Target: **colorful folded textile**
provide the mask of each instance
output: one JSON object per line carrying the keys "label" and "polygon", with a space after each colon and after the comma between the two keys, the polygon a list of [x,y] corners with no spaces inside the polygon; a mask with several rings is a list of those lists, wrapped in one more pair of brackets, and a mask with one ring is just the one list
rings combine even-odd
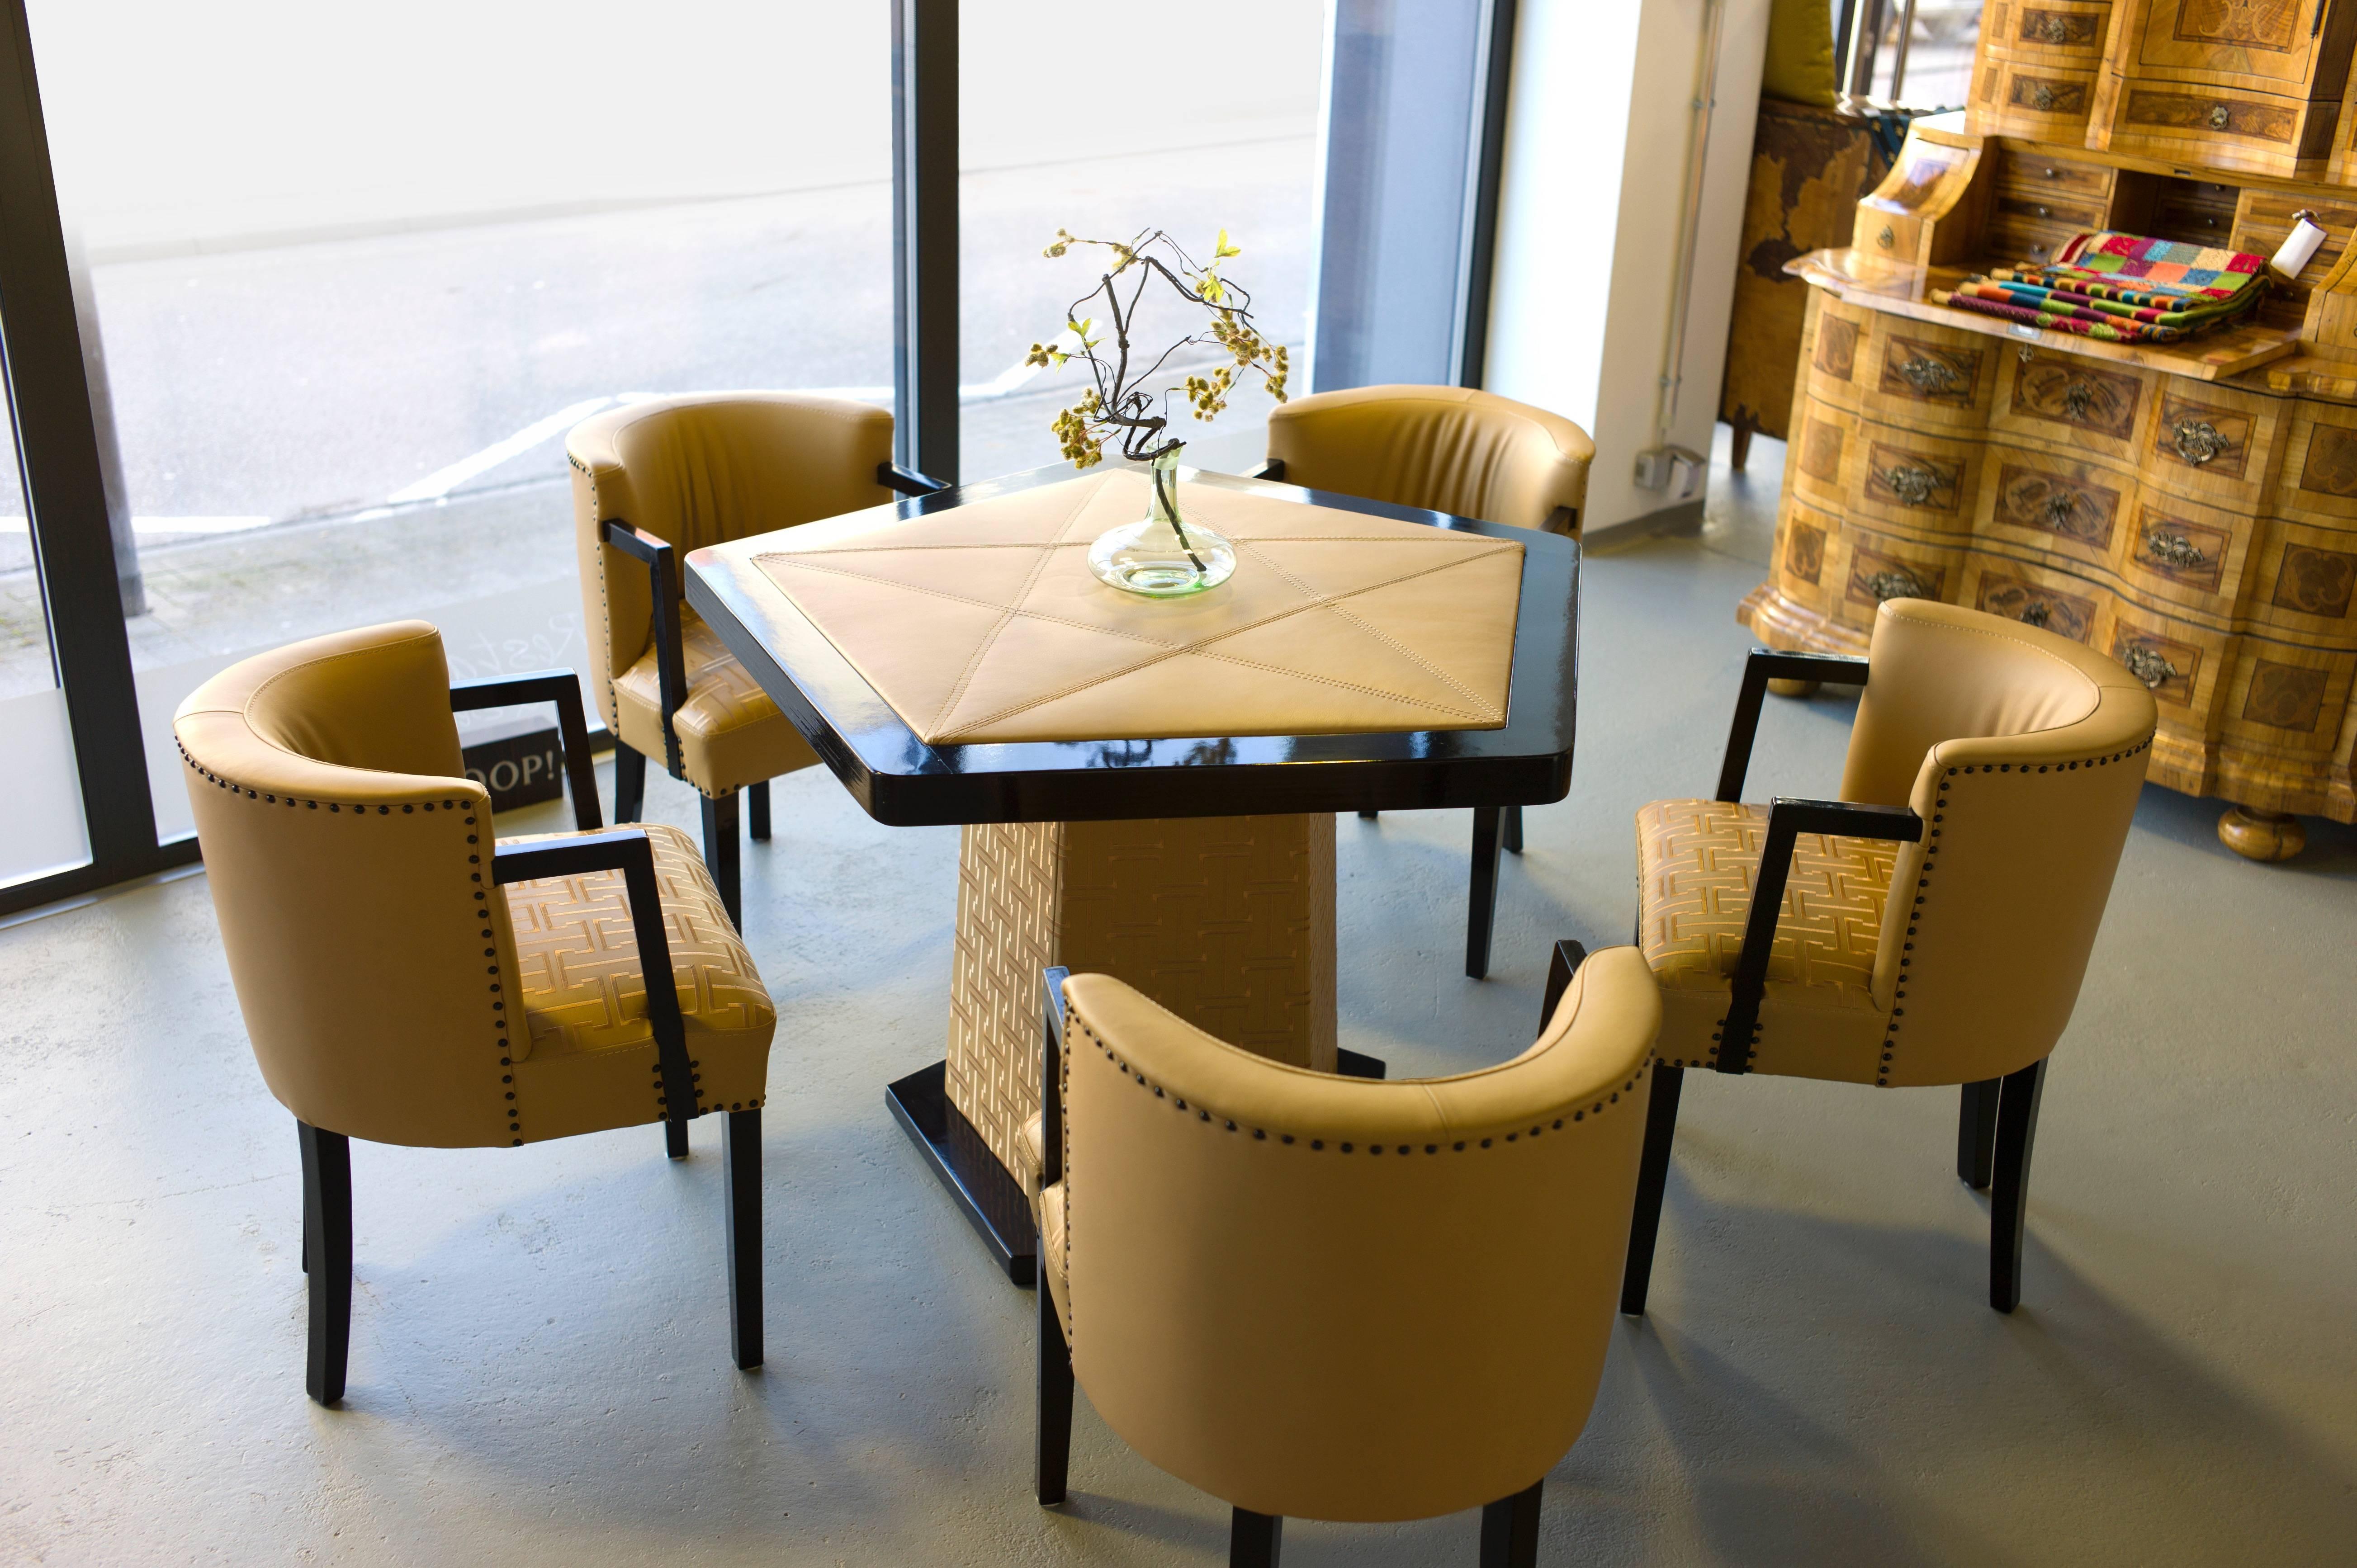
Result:
{"label": "colorful folded textile", "polygon": [[2110,341],[2166,343],[2238,319],[2255,306],[2266,288],[2265,258],[2255,254],[2104,231],[2075,236],[2049,264],[2001,268],[1965,279],[1954,291],[1932,295],[1936,304]]}

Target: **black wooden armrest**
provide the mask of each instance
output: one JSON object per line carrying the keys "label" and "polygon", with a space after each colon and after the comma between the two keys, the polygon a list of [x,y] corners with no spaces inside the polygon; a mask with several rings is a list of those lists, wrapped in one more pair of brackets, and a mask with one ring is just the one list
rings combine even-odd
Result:
{"label": "black wooden armrest", "polygon": [[1286,477],[1286,464],[1282,458],[1268,457],[1256,468],[1247,471],[1243,477],[1250,478],[1275,481],[1284,481]]}
{"label": "black wooden armrest", "polygon": [[1773,679],[1799,680],[1861,686],[1867,684],[1867,659],[1813,653],[1785,653],[1757,647],[1751,650],[1745,667],[1716,800],[1727,802],[1739,801],[1768,682]]}
{"label": "black wooden armrest", "polygon": [[919,497],[938,493],[952,487],[947,482],[888,461],[877,465],[877,482],[905,495]]}
{"label": "black wooden armrest", "polygon": [[450,701],[454,713],[552,701],[555,704],[566,772],[578,830],[594,832],[604,825],[596,787],[579,684],[574,671],[556,669],[456,682],[450,687]]}
{"label": "black wooden armrest", "polygon": [[1063,986],[1071,972],[1067,967],[1054,966],[1043,969],[1043,1047],[1041,1067],[1042,1155],[1041,1182],[1043,1188],[1062,1179],[1062,1131],[1061,1069],[1064,1044],[1064,1005]]}
{"label": "black wooden armrest", "polygon": [[[493,856],[494,882],[500,885],[607,870],[621,870],[645,986],[649,1018],[657,1044],[667,1120],[683,1123],[696,1114],[696,1101],[659,889],[655,878],[651,843],[644,829],[634,825],[546,841],[495,844]],[[511,1011],[508,1026],[511,1030],[524,1027],[522,1017]],[[517,1005],[516,993],[510,992],[511,1007]]]}
{"label": "black wooden armrest", "polygon": [[648,565],[652,603],[653,637],[658,659],[659,695],[666,770],[675,779],[683,778],[683,767],[673,717],[686,698],[687,685],[684,671],[680,613],[681,585],[676,551],[670,542],[617,519],[608,519],[602,525],[605,542]]}
{"label": "black wooden armrest", "polygon": [[1772,800],[1767,837],[1754,883],[1728,1011],[1719,1035],[1718,1072],[1739,1074],[1748,1071],[1770,953],[1798,833],[1805,832],[1909,843],[1921,842],[1925,823],[1910,808],[1779,798]]}
{"label": "black wooden armrest", "polygon": [[1587,956],[1585,947],[1575,940],[1559,940],[1554,944],[1544,992],[1539,1028],[1542,1035],[1550,1025],[1558,1005],[1572,979]]}

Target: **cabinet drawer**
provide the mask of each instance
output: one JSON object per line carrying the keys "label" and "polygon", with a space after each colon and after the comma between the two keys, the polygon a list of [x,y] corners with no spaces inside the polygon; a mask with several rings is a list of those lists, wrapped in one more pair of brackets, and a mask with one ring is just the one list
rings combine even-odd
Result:
{"label": "cabinet drawer", "polygon": [[1995,202],[1992,220],[2066,225],[2075,231],[2103,229],[2108,204],[2102,199],[2072,199],[2053,192],[2000,188]]}
{"label": "cabinet drawer", "polygon": [[1881,603],[1894,597],[1920,597],[1952,602],[1966,553],[1961,548],[1942,548],[1852,525],[1844,530],[1836,559],[1827,564],[1839,570],[1839,590],[1826,608],[1835,621],[1869,633]]}
{"label": "cabinet drawer", "polygon": [[2357,668],[2357,652],[2311,650],[2255,638],[2241,639],[2219,714],[2221,732],[2248,746],[2314,758],[2328,757],[2336,750]]}
{"label": "cabinet drawer", "polygon": [[2255,623],[2343,645],[2357,645],[2357,533],[2329,530],[2272,518],[2260,525],[2248,605],[2250,619]]}
{"label": "cabinet drawer", "polygon": [[1840,511],[1846,499],[1844,467],[1849,457],[1858,423],[1855,415],[1811,396],[1796,419],[1788,455],[1787,486],[1791,492],[1821,507]]}
{"label": "cabinet drawer", "polygon": [[1952,440],[1929,431],[1902,429],[1861,420],[1849,442],[1844,466],[1843,510],[1851,515],[1876,519],[1910,532],[1943,534],[1968,532],[1975,515],[1983,451],[1978,440]]}
{"label": "cabinet drawer", "polygon": [[1992,59],[1996,79],[1988,97],[1998,132],[2028,139],[2077,143],[2083,135],[2095,95],[2095,70],[2013,59]]}
{"label": "cabinet drawer", "polygon": [[2298,401],[2292,403],[2291,430],[2286,442],[2281,470],[2271,489],[2269,510],[2288,520],[2357,522],[2357,409]]}
{"label": "cabinet drawer", "polygon": [[2094,68],[2100,63],[2110,12],[2107,2],[2076,3],[2072,0],[2004,0],[1990,7],[1985,18],[1990,52],[2003,58]]}
{"label": "cabinet drawer", "polygon": [[1907,426],[1930,425],[1976,431],[1986,426],[2003,343],[1989,337],[1898,316],[1876,314],[1865,360],[1858,368],[1861,413]]}
{"label": "cabinet drawer", "polygon": [[1784,596],[1813,609],[1823,610],[1827,603],[1829,590],[1839,582],[1827,569],[1834,542],[1842,532],[1841,524],[1833,517],[1812,509],[1793,496],[1787,498],[1780,521],[1775,548],[1776,585]]}
{"label": "cabinet drawer", "polygon": [[2136,501],[2136,481],[2107,467],[2014,445],[1992,443],[1983,482],[1977,532],[1989,538],[2012,542],[2099,571],[2109,564]]}
{"label": "cabinet drawer", "polygon": [[2081,226],[2011,219],[1993,220],[1985,231],[1984,246],[1989,259],[1998,264],[2024,262],[2041,265],[2050,263],[2072,238],[2087,231]]}
{"label": "cabinet drawer", "polygon": [[2146,486],[2119,532],[2114,566],[2123,583],[2142,597],[2169,602],[2223,626],[2233,618],[2258,523],[2252,518],[2162,494]]}
{"label": "cabinet drawer", "polygon": [[2065,573],[1985,552],[1971,552],[1965,562],[1960,602],[1982,611],[2039,628],[2091,646],[2100,646],[2098,636],[2104,629],[2109,594],[2104,587]]}
{"label": "cabinet drawer", "polygon": [[2216,733],[2215,714],[2222,679],[2238,639],[2225,633],[2138,607],[2116,602],[2106,634],[2098,644],[2151,690],[2166,723],[2188,725],[2210,736]]}
{"label": "cabinet drawer", "polygon": [[2095,453],[2134,467],[2150,400],[2155,373],[2056,351],[2018,349],[2004,357],[1990,428],[2077,453]]}
{"label": "cabinet drawer", "polygon": [[2116,171],[2106,166],[2069,161],[2025,149],[2003,146],[1996,167],[1999,188],[2024,193],[2045,192],[2056,198],[2107,205],[2114,191]]}
{"label": "cabinet drawer", "polygon": [[1857,406],[1858,373],[1870,328],[1870,313],[1826,300],[1814,313],[1812,339],[1803,346],[1803,358],[1809,368],[1808,389],[1812,395],[1854,412]]}
{"label": "cabinet drawer", "polygon": [[2255,513],[2265,496],[2287,406],[2286,402],[2180,377],[2157,377],[2158,406],[2145,449],[2145,466],[2158,489],[2207,502]]}

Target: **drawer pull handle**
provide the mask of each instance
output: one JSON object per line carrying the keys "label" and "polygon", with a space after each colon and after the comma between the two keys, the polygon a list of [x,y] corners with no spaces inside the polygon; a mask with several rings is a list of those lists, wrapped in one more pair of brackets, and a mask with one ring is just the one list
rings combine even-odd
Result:
{"label": "drawer pull handle", "polygon": [[1878,602],[1907,597],[1929,598],[1932,596],[1930,586],[1910,572],[1901,569],[1894,569],[1877,573],[1867,579],[1864,585]]}
{"label": "drawer pull handle", "polygon": [[2157,689],[2182,674],[2169,659],[2147,646],[2131,643],[2120,649],[2116,656],[2130,673],[2151,689]]}
{"label": "drawer pull handle", "polygon": [[2058,179],[2061,177],[2061,171],[2054,167],[2050,166],[2043,170],[2045,177],[2051,179]]}
{"label": "drawer pull handle", "polygon": [[1892,227],[1887,224],[1881,230],[1877,237],[1879,247],[1886,249],[1891,249],[1895,242],[1895,234]]}
{"label": "drawer pull handle", "polygon": [[2038,205],[2035,209],[2040,218],[2051,218],[2051,210],[2050,207],[2043,205]]}
{"label": "drawer pull handle", "polygon": [[2042,510],[2048,524],[2057,532],[2063,532],[2076,510],[2080,498],[2075,492],[2058,489],[2050,492],[2043,503]]}
{"label": "drawer pull handle", "polygon": [[2209,117],[2210,125],[2214,129],[2224,129],[2229,125],[2230,116],[2228,106],[2222,103],[2217,103],[2212,106]]}
{"label": "drawer pull handle", "polygon": [[2043,82],[2031,82],[2029,89],[2029,99],[2034,108],[2041,112],[2051,112],[2055,106],[2057,95],[2050,86]]}
{"label": "drawer pull handle", "polygon": [[2233,442],[2208,421],[2186,419],[2176,422],[2172,431],[2172,443],[2179,456],[2191,467],[2203,466],[2232,450]]}
{"label": "drawer pull handle", "polygon": [[1937,395],[1952,392],[1962,385],[1964,379],[1953,367],[1943,361],[1921,355],[1909,358],[1898,367],[1898,375],[1921,394]]}
{"label": "drawer pull handle", "polygon": [[2084,422],[2093,409],[2096,396],[2096,389],[2085,381],[2073,380],[2065,390],[2062,398],[2062,407],[2065,417],[2075,422]]}
{"label": "drawer pull handle", "polygon": [[2049,628],[2053,609],[2052,601],[2040,599],[2024,609],[2018,618],[2023,624],[2040,628]]}
{"label": "drawer pull handle", "polygon": [[2054,44],[2065,44],[2071,41],[2071,29],[2067,21],[2060,15],[2045,13],[2027,29],[2038,40]]}
{"label": "drawer pull handle", "polygon": [[2208,558],[2205,552],[2183,535],[2155,529],[2147,534],[2146,542],[2148,553],[2158,562],[2182,568],[2198,568],[2207,564]]}
{"label": "drawer pull handle", "polygon": [[1937,492],[1949,487],[1945,478],[1930,468],[1901,465],[1886,470],[1879,476],[1886,486],[1899,497],[1902,503],[1911,507],[1922,507],[1930,504]]}

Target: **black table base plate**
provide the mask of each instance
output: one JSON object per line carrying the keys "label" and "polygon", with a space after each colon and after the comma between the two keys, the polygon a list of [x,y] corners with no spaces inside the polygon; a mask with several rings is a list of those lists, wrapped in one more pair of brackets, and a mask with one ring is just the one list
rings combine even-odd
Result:
{"label": "black table base plate", "polygon": [[988,1250],[995,1262],[1017,1287],[1029,1288],[1035,1284],[1035,1233],[1027,1197],[1020,1184],[997,1162],[966,1118],[946,1101],[946,1061],[938,1061],[887,1086],[886,1103]]}

